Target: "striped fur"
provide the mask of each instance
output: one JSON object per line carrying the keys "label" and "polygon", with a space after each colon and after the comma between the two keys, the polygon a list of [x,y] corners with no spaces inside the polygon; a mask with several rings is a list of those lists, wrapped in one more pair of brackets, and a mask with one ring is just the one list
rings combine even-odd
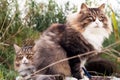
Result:
{"label": "striped fur", "polygon": [[71,27],[80,32],[88,42],[92,44],[96,50],[98,50],[99,53],[101,49],[102,48],[102,44],[105,39],[109,37],[109,36],[112,31],[111,23],[110,22],[110,18],[109,20],[104,11],[104,9],[105,5],[103,4],[97,8],[89,8],[83,3],[81,6],[81,11],[78,13],[76,13],[72,15],[68,16],[67,20],[67,24]]}
{"label": "striped fur", "polygon": [[22,48],[18,46],[15,44],[14,45],[14,46],[16,54],[14,62],[14,67],[16,71],[18,71],[21,76],[26,76],[30,74],[35,71],[35,69],[33,65],[33,57],[34,53],[32,47],[33,46],[29,46],[23,47]]}
{"label": "striped fur", "polygon": [[[103,40],[104,42],[105,38],[108,38],[112,30],[111,25],[110,27],[109,21],[104,12],[104,4],[97,8],[89,8],[84,4],[81,5],[81,10],[79,13],[75,13],[73,16],[69,16],[67,19],[67,23],[65,24],[55,24],[51,25],[46,31],[45,30],[41,37],[38,41],[36,41],[34,48],[36,52],[34,57],[34,65],[35,65],[37,70],[38,70],[50,64],[62,59],[69,57],[75,56],[79,54],[84,54],[82,53],[88,52],[93,50],[97,50],[99,52],[101,51]],[[85,57],[81,59],[78,58],[72,59],[67,62],[62,62],[64,63],[57,64],[45,70],[40,72],[40,74],[64,74],[65,76],[69,76],[71,75],[76,78],[78,79],[83,78],[83,72],[82,72],[80,67],[84,67],[85,61],[88,58],[86,57]]]}

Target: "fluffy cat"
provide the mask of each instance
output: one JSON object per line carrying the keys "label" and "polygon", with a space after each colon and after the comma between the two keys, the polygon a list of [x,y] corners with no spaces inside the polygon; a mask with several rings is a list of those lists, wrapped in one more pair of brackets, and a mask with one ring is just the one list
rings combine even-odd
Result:
{"label": "fluffy cat", "polygon": [[[109,20],[106,15],[105,16],[104,9],[105,5],[103,3],[100,7],[96,8],[91,8],[87,7],[84,3],[81,5],[81,9],[79,13],[74,14],[73,18],[72,16],[68,16],[66,24],[54,24],[49,27],[46,31],[44,31],[39,40],[37,40],[33,49],[35,52],[34,58],[33,62],[36,69],[37,70],[39,70],[55,62],[65,58],[70,57],[87,52],[91,51],[96,50],[99,52],[101,51],[102,45],[103,42],[105,38],[108,38],[112,30],[112,29],[110,25]],[[66,76],[72,76],[78,79],[79,79],[83,78],[83,74],[81,70],[81,67],[85,67],[84,66],[85,61],[86,63],[87,57],[83,57],[85,58],[77,58],[62,62],[58,64],[52,66],[40,72],[39,74],[62,74]],[[94,52],[93,54],[95,54]]]}
{"label": "fluffy cat", "polygon": [[[112,28],[110,24],[110,22],[108,18],[105,14],[104,9],[105,5],[103,4],[97,8],[91,8],[87,7],[84,3],[81,5],[81,9],[79,13],[76,13],[71,16],[68,16],[66,26],[67,24],[68,29],[66,30],[69,30],[64,32],[60,42],[61,45],[67,53],[68,58],[69,57],[74,56],[78,54],[82,54],[86,52],[92,51],[93,50],[97,50],[95,51],[101,52],[102,46],[103,41],[107,38],[108,38],[112,30]],[[84,67],[84,65],[87,59],[87,57],[83,58],[82,57],[80,61],[79,58],[74,59],[70,60],[69,61],[70,66],[71,70],[71,72],[73,75],[73,77],[80,78],[82,78],[83,73],[80,71],[79,67]],[[80,73],[82,73],[81,75],[80,77]]]}

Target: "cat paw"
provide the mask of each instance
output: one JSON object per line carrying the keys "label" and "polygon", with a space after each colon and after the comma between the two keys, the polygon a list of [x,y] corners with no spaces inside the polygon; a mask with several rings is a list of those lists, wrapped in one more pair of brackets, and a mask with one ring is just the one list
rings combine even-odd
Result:
{"label": "cat paw", "polygon": [[26,80],[21,76],[17,76],[15,80]]}
{"label": "cat paw", "polygon": [[88,77],[84,76],[83,79],[78,79],[81,80],[90,80]]}
{"label": "cat paw", "polygon": [[115,77],[111,77],[111,80],[120,80],[120,78]]}

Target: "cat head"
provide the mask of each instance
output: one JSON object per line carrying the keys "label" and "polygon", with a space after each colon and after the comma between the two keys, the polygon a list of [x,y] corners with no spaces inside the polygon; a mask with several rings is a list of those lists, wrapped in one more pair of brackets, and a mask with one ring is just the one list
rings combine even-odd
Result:
{"label": "cat head", "polygon": [[19,47],[18,45],[14,44],[15,53],[16,53],[14,62],[14,66],[15,70],[19,71],[23,69],[27,68],[33,65],[33,59],[34,51],[32,46]]}
{"label": "cat head", "polygon": [[112,27],[111,25],[110,18],[109,20],[105,12],[105,4],[100,5],[99,7],[91,8],[87,6],[87,5],[83,3],[81,6],[81,10],[77,13],[75,13],[71,15],[68,16],[67,20],[67,24],[72,28],[73,28],[81,33],[88,42],[93,45],[96,50],[100,51],[102,46],[102,44],[106,37],[107,39],[112,31]]}
{"label": "cat head", "polygon": [[68,24],[81,32],[84,32],[87,28],[96,29],[104,28],[105,32],[106,30],[108,34],[110,34],[112,30],[111,23],[110,24],[110,19],[108,19],[107,15],[106,17],[105,8],[105,4],[100,5],[99,7],[93,8],[88,7],[86,4],[82,3],[81,8],[81,10],[77,13],[75,13],[67,17],[67,22]]}

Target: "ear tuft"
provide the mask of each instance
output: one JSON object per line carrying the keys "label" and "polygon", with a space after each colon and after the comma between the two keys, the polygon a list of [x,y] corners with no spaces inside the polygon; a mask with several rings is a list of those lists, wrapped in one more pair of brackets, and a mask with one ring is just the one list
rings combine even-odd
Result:
{"label": "ear tuft", "polygon": [[104,11],[105,7],[105,4],[104,3],[98,7],[99,9]]}
{"label": "ear tuft", "polygon": [[21,49],[18,45],[14,44],[14,48],[16,53],[18,53]]}
{"label": "ear tuft", "polygon": [[84,10],[88,9],[87,5],[84,3],[82,3],[81,8],[81,10]]}

